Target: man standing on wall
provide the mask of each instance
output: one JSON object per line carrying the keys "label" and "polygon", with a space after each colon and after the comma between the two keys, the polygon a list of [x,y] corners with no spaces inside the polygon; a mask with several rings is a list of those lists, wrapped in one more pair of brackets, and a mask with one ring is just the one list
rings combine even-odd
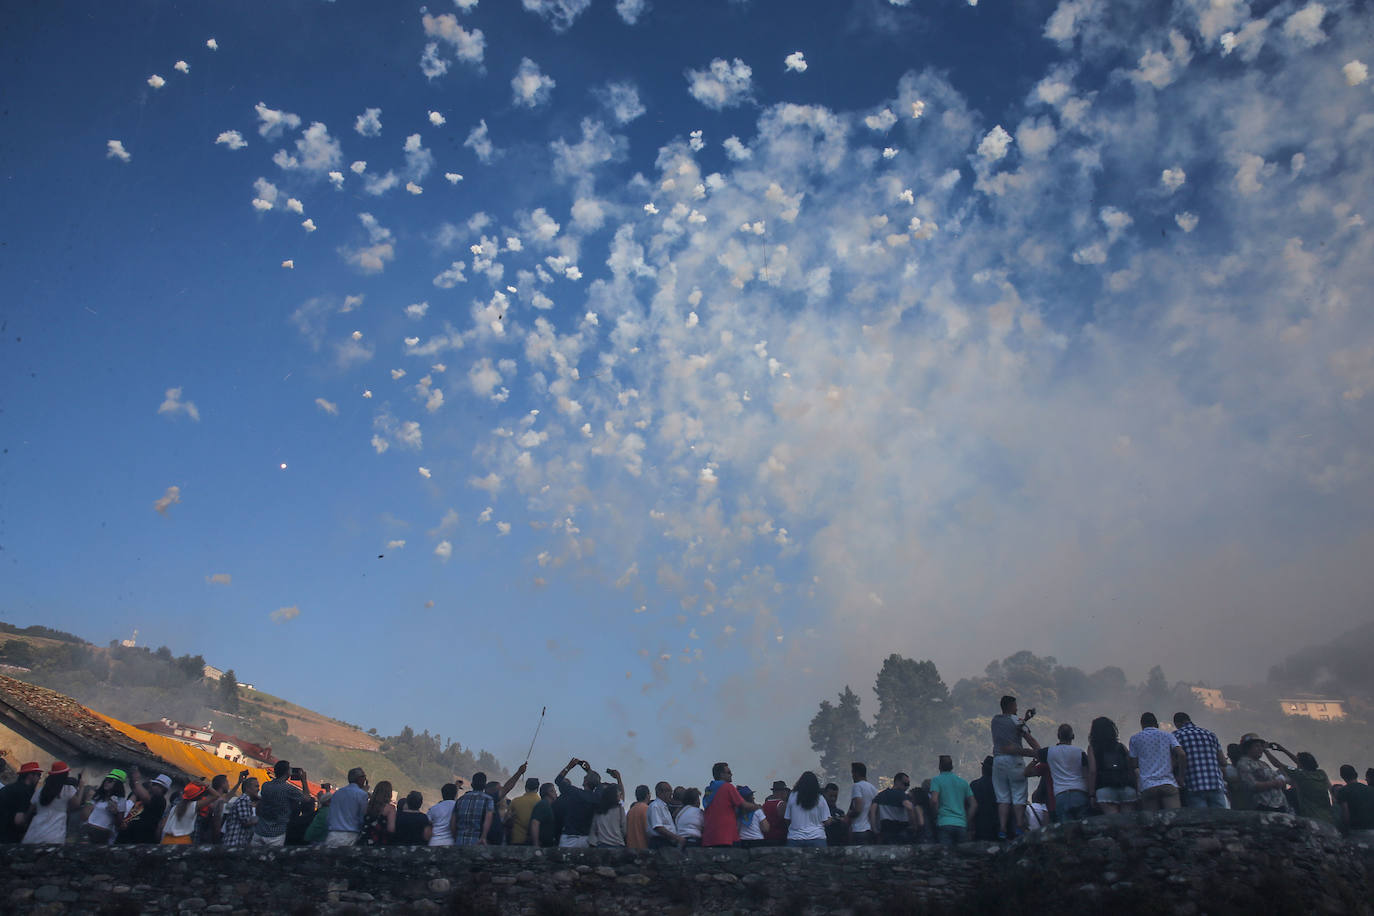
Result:
{"label": "man standing on wall", "polygon": [[1014,810],[1015,827],[1019,833],[1026,830],[1027,779],[1022,758],[1034,757],[1040,746],[1017,714],[1017,698],[1007,695],[1000,699],[1001,713],[991,719],[991,731],[993,750],[993,785],[998,809],[999,839],[1007,839],[1008,819]]}

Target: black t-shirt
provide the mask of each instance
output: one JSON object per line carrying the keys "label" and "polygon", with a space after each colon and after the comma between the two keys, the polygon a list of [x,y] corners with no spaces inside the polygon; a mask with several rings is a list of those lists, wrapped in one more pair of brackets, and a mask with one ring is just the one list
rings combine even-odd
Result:
{"label": "black t-shirt", "polygon": [[565,778],[558,783],[560,793],[559,802],[562,806],[562,835],[585,836],[590,833],[591,826],[598,804],[599,793],[576,787]]}
{"label": "black t-shirt", "polygon": [[18,843],[22,838],[24,829],[15,825],[15,816],[27,811],[31,803],[35,788],[22,781],[18,781],[0,789],[0,843]]}
{"label": "black t-shirt", "polygon": [[1356,782],[1345,785],[1337,794],[1338,800],[1348,807],[1350,820],[1349,830],[1374,830],[1374,788],[1361,783]]}
{"label": "black t-shirt", "polygon": [[[896,788],[888,788],[876,794],[872,801],[872,806],[880,806],[893,809],[902,812],[901,820],[892,820],[885,816],[885,812],[879,812],[874,808],[870,808],[875,817],[882,817],[881,823],[895,824],[899,829],[907,824],[905,813],[904,804],[908,799],[906,794],[903,790]],[[874,824],[878,826],[881,830],[880,824]]]}
{"label": "black t-shirt", "polygon": [[400,845],[418,846],[427,844],[424,838],[425,828],[431,826],[427,815],[417,811],[406,810],[398,812],[396,819],[396,828],[391,844]]}
{"label": "black t-shirt", "polygon": [[977,805],[974,822],[976,840],[996,841],[999,830],[998,808],[994,788],[990,777],[980,777],[970,783],[970,788]]}
{"label": "black t-shirt", "polygon": [[153,793],[147,802],[135,804],[137,809],[127,827],[118,835],[117,844],[155,844],[159,843],[158,827],[167,805],[165,797]]}
{"label": "black t-shirt", "polygon": [[557,846],[559,841],[559,834],[555,809],[556,802],[552,804],[546,800],[541,799],[534,808],[531,814],[531,823],[539,821],[539,847],[550,847]]}

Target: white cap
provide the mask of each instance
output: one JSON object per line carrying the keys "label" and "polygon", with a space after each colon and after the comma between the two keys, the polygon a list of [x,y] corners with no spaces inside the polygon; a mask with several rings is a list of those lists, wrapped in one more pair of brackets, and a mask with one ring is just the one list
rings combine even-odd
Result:
{"label": "white cap", "polygon": [[167,790],[170,790],[173,781],[165,774],[160,774],[151,781],[158,784]]}

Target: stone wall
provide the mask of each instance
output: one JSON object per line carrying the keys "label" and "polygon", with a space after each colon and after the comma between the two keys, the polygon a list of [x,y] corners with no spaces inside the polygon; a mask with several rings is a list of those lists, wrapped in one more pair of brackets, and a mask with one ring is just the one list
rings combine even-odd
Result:
{"label": "stone wall", "polygon": [[952,850],[926,846],[802,850],[782,849],[633,852],[626,850],[539,851],[519,848],[226,850],[214,848],[7,847],[0,886],[0,907],[15,913],[349,913],[366,912],[490,914],[660,913],[785,914],[1019,913],[1039,915],[1161,913],[1317,913],[1374,915],[1374,845],[1350,842],[1311,821],[1276,814],[1183,812],[1101,818],[1049,830],[1007,846],[970,843]]}

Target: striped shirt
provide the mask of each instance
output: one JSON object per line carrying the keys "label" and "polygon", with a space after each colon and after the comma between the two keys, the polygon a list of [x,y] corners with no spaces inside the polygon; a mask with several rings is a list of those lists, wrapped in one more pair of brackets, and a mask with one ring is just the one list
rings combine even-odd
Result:
{"label": "striped shirt", "polygon": [[472,790],[458,799],[455,809],[455,823],[453,840],[455,845],[476,845],[482,837],[483,821],[486,813],[494,811],[494,800],[485,790]]}
{"label": "striped shirt", "polygon": [[225,806],[223,816],[223,836],[222,845],[229,847],[247,847],[251,842],[256,815],[252,799],[247,795],[240,795],[231,799]]}

